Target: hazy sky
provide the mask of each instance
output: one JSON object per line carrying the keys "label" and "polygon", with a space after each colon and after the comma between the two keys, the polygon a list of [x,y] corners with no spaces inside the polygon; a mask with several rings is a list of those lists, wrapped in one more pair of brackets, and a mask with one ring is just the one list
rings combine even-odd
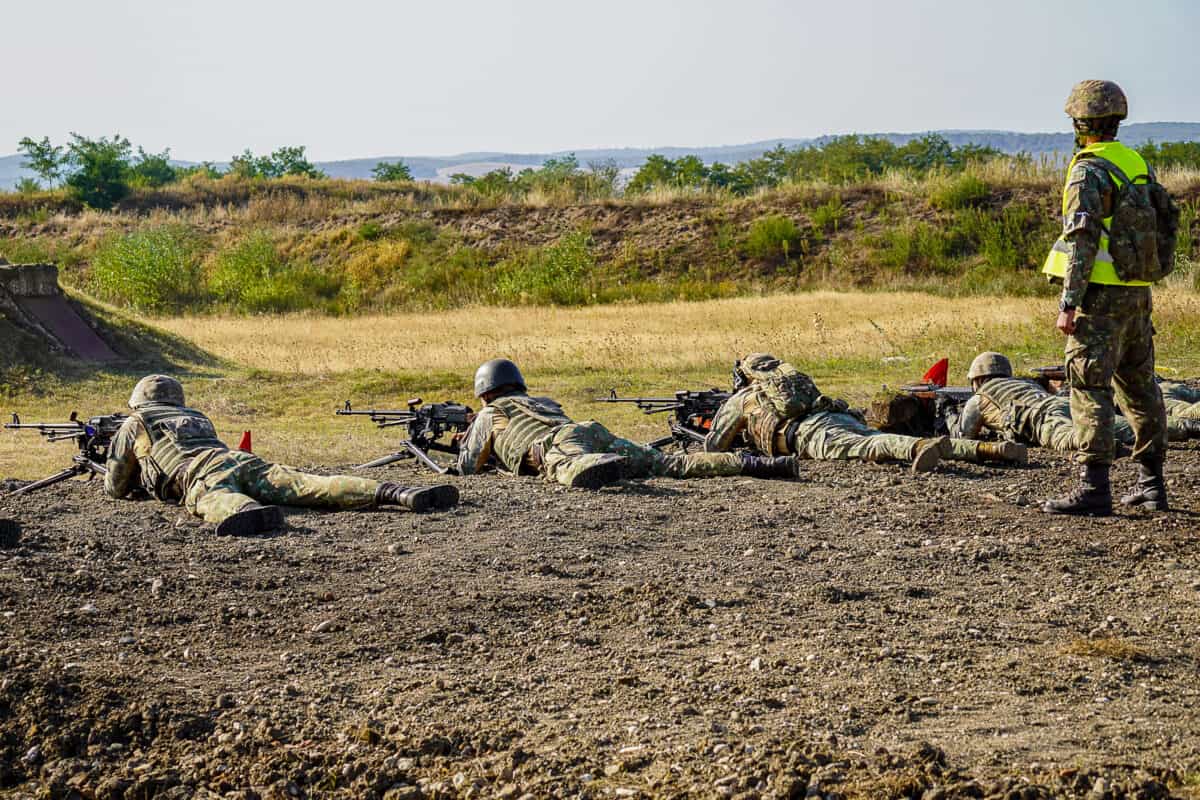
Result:
{"label": "hazy sky", "polygon": [[0,101],[0,153],[14,153],[19,137],[122,134],[153,151],[170,146],[175,158],[223,160],[247,147],[261,153],[286,144],[304,144],[315,160],[398,154],[431,155],[480,150],[531,152],[616,146],[713,145],[831,133],[966,128],[1068,131],[1061,105],[1072,83],[1087,76],[1116,79],[1130,95],[1131,121],[1200,121],[1200,2],[1177,0],[1059,2],[892,0],[686,2],[665,0],[424,0],[69,0],[35,3],[0,0],[0,25],[5,74]]}

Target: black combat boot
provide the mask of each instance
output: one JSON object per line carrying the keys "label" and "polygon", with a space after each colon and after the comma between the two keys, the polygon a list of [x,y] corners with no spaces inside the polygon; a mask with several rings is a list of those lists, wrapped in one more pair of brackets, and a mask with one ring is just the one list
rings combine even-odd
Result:
{"label": "black combat boot", "polygon": [[594,490],[619,481],[622,477],[624,467],[628,460],[626,457],[615,454],[602,454],[588,458],[590,463],[585,467],[572,475],[569,484],[572,488],[582,488]]}
{"label": "black combat boot", "polygon": [[1166,486],[1164,476],[1164,461],[1160,459],[1155,459],[1148,462],[1139,462],[1138,478],[1133,491],[1120,499],[1122,505],[1154,511],[1168,511],[1169,507]]}
{"label": "black combat boot", "polygon": [[375,497],[375,505],[397,505],[415,512],[446,509],[453,507],[458,504],[459,496],[458,489],[451,485],[437,485],[429,487],[410,487],[390,482],[384,482],[378,487]]}
{"label": "black combat boot", "polygon": [[238,511],[218,524],[215,531],[218,536],[247,536],[265,532],[280,527],[283,523],[283,515],[281,509],[276,506],[263,506],[255,502],[251,502],[246,504]]}
{"label": "black combat boot", "polygon": [[1109,475],[1110,465],[1089,463],[1082,466],[1080,470],[1080,484],[1065,496],[1045,501],[1041,507],[1045,513],[1095,516],[1107,516],[1112,514],[1112,499]]}
{"label": "black combat boot", "polygon": [[771,457],[767,456],[758,456],[743,452],[741,456],[741,474],[751,477],[762,478],[796,478],[800,476],[800,459],[796,456]]}

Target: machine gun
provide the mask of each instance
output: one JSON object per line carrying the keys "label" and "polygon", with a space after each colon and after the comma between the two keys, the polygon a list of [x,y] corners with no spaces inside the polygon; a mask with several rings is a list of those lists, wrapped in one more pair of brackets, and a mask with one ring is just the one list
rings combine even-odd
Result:
{"label": "machine gun", "polygon": [[98,475],[105,475],[107,471],[105,465],[111,440],[128,416],[121,414],[92,417],[85,422],[79,419],[76,412],[72,412],[67,422],[59,423],[22,423],[18,415],[13,412],[11,422],[3,424],[5,429],[16,430],[37,430],[48,442],[74,441],[80,451],[72,457],[72,466],[57,473],[12,491],[11,495],[30,493],[79,475],[87,475],[89,480]]}
{"label": "machine gun", "polygon": [[457,455],[459,449],[457,443],[453,441],[449,444],[439,441],[447,432],[462,433],[470,426],[474,413],[470,407],[462,404],[447,402],[424,405],[420,397],[407,401],[408,410],[374,410],[358,411],[353,409],[350,401],[346,401],[343,408],[335,411],[337,416],[366,416],[380,428],[403,426],[407,428],[408,437],[401,442],[401,450],[359,465],[354,469],[361,469],[383,466],[408,458],[414,458],[436,473],[445,474],[451,470],[438,464],[428,454],[430,450]]}
{"label": "machine gun", "polygon": [[651,448],[660,449],[674,443],[685,453],[691,445],[703,444],[717,411],[733,393],[713,387],[707,390],[695,391],[677,391],[673,397],[619,397],[614,387],[607,397],[595,398],[595,402],[635,404],[644,414],[672,413],[668,423],[670,434],[647,443]]}

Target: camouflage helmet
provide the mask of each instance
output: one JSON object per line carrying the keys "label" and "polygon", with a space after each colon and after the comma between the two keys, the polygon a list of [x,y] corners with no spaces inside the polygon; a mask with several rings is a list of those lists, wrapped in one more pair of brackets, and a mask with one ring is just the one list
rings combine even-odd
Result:
{"label": "camouflage helmet", "polygon": [[1012,377],[1012,367],[1008,358],[1002,354],[995,352],[985,352],[980,354],[972,361],[967,374],[968,379],[972,381],[979,378],[1002,377]]}
{"label": "camouflage helmet", "polygon": [[128,402],[129,408],[136,409],[141,406],[156,403],[178,406],[184,406],[184,394],[182,384],[176,379],[167,375],[154,374],[142,378],[135,386]]}
{"label": "camouflage helmet", "polygon": [[493,359],[481,365],[476,371],[474,381],[474,392],[476,397],[481,397],[486,393],[508,385],[517,386],[522,392],[527,390],[523,376],[515,363],[508,359]]}
{"label": "camouflage helmet", "polygon": [[1074,86],[1065,104],[1065,112],[1074,119],[1090,119],[1115,116],[1120,119],[1126,119],[1128,112],[1127,99],[1122,89],[1114,82],[1102,80],[1085,80]]}
{"label": "camouflage helmet", "polygon": [[736,369],[748,379],[753,371],[769,371],[781,363],[779,359],[772,355],[767,353],[751,353],[736,363]]}

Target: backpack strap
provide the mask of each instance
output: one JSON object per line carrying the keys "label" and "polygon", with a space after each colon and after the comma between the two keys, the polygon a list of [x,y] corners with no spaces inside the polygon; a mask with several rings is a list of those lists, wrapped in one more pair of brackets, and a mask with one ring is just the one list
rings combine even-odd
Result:
{"label": "backpack strap", "polygon": [[1097,163],[1124,185],[1133,185],[1136,181],[1145,179],[1148,182],[1153,180],[1153,174],[1148,165],[1147,168],[1150,173],[1137,176],[1132,180],[1114,163],[1100,156],[1092,154],[1088,157]]}

